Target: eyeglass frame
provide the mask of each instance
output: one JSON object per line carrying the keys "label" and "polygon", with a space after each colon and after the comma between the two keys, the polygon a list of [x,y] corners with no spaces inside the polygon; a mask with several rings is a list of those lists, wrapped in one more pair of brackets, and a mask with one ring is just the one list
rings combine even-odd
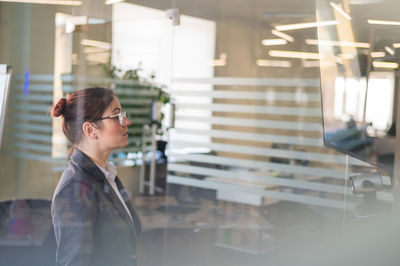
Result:
{"label": "eyeglass frame", "polygon": [[124,124],[124,118],[127,118],[126,112],[121,112],[117,114],[104,117],[102,117],[96,120],[97,121],[103,120],[106,119],[112,119],[117,117],[119,118],[119,122],[122,127]]}

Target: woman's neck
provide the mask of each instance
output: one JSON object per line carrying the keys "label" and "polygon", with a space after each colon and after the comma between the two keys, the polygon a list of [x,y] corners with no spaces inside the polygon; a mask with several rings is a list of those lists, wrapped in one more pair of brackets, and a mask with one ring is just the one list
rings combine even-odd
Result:
{"label": "woman's neck", "polygon": [[82,144],[78,144],[80,145],[77,145],[77,148],[84,153],[93,161],[100,166],[105,169],[107,160],[109,158],[110,152],[103,151],[98,149],[95,147],[91,147],[87,145]]}

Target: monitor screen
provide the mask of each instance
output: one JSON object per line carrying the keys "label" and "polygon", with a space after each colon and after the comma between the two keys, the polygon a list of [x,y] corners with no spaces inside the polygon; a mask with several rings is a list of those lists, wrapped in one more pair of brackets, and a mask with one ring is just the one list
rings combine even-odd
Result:
{"label": "monitor screen", "polygon": [[[338,5],[334,6],[328,1],[317,1],[317,16],[318,22],[333,21],[333,25],[318,27],[318,40],[314,40],[319,49],[320,61],[320,80],[321,84],[324,140],[325,145],[338,151],[360,159],[384,171],[389,175],[393,176],[395,140],[396,133],[395,114],[397,106],[395,102],[395,70],[398,70],[399,55],[389,53],[390,50],[395,50],[391,44],[400,42],[400,35],[383,30],[379,32],[376,26],[367,22],[369,13],[361,10],[368,10],[363,4],[342,6]],[[375,4],[374,8],[383,9],[389,7]],[[343,12],[339,12],[338,8]]]}

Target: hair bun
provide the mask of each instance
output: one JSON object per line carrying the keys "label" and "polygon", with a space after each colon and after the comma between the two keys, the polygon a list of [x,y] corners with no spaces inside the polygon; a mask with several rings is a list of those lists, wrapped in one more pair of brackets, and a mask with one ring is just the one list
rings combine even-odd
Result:
{"label": "hair bun", "polygon": [[51,114],[54,117],[58,117],[62,115],[64,116],[66,108],[66,104],[67,102],[66,98],[61,98],[57,103],[55,106],[53,106]]}

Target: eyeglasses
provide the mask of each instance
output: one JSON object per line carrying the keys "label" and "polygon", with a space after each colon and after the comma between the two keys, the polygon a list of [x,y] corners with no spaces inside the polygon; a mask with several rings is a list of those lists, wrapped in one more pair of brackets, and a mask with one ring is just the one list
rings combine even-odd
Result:
{"label": "eyeglasses", "polygon": [[105,117],[99,118],[98,121],[100,120],[109,119],[117,118],[118,117],[120,125],[123,126],[124,124],[124,118],[127,118],[126,113],[127,112],[120,112],[120,113],[113,115]]}

